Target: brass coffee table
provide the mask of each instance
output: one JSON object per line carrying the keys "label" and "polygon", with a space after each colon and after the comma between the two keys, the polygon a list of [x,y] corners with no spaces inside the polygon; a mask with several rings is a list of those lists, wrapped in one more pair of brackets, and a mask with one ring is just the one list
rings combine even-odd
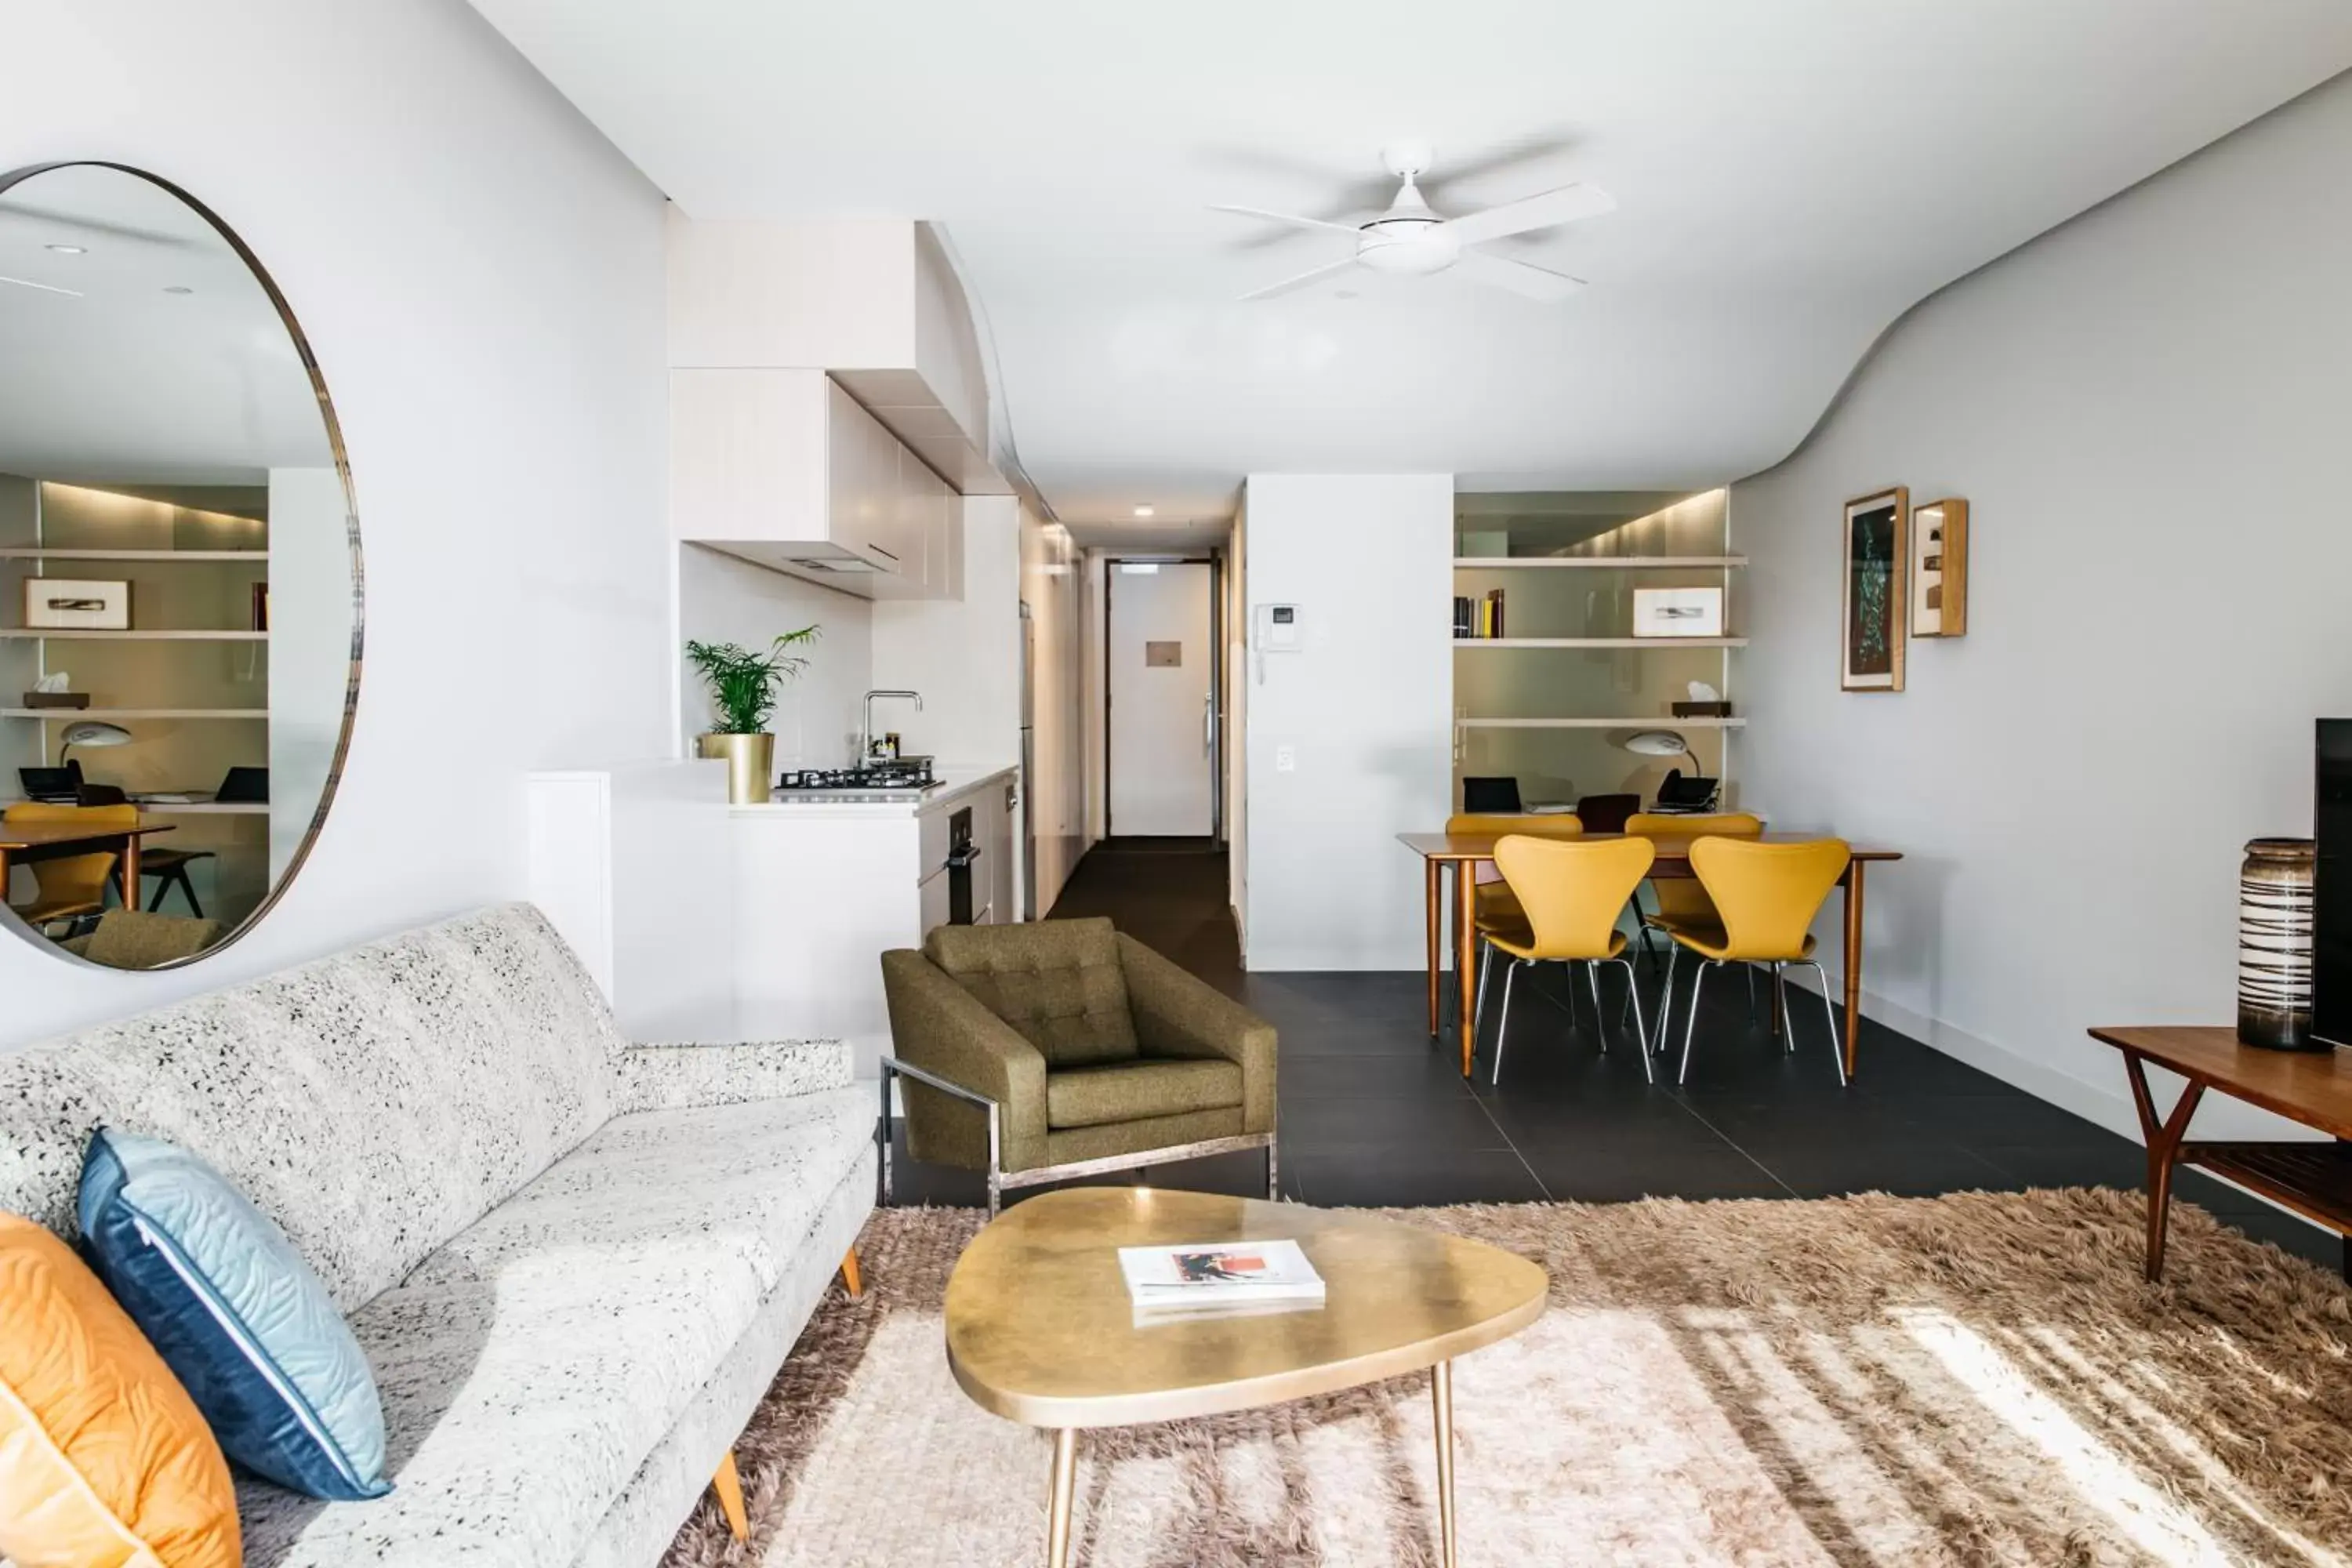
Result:
{"label": "brass coffee table", "polygon": [[[1451,1359],[1508,1337],[1543,1312],[1549,1279],[1539,1266],[1485,1243],[1358,1214],[1219,1195],[1132,1187],[1066,1189],[1030,1198],[989,1224],[961,1258],[949,1282],[945,1302],[948,1358],[958,1383],[978,1405],[1003,1418],[1055,1431],[1047,1549],[1049,1568],[1066,1568],[1070,1539],[1077,1430],[1216,1415],[1343,1389],[1428,1368],[1433,1377],[1442,1562],[1455,1563]],[[1116,1254],[1121,1246],[1296,1239],[1327,1283],[1321,1309],[1137,1324]]]}

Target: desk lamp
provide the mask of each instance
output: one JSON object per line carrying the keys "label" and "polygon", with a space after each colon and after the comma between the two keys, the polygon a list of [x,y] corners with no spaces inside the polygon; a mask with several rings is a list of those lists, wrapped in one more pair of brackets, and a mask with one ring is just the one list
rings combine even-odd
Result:
{"label": "desk lamp", "polygon": [[68,725],[62,732],[58,766],[68,766],[68,754],[74,747],[110,747],[128,743],[134,739],[130,731],[113,724],[86,721]]}
{"label": "desk lamp", "polygon": [[1685,757],[1690,761],[1692,776],[1705,776],[1705,770],[1680,732],[1663,730],[1636,731],[1617,742],[1620,748],[1637,754],[1658,757]]}

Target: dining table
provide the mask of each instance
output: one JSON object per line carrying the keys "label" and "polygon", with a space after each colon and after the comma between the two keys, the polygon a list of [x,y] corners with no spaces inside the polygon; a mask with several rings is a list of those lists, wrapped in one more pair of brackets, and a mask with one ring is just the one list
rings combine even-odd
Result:
{"label": "dining table", "polygon": [[[1475,939],[1474,883],[1478,867],[1493,864],[1495,847],[1505,835],[1412,832],[1397,834],[1399,841],[1423,858],[1426,912],[1428,1024],[1432,1039],[1442,1037],[1441,971],[1445,943],[1445,886],[1450,869],[1454,893],[1452,955],[1455,970],[1461,1069],[1465,1079],[1471,1076],[1475,1048],[1475,985],[1471,974]],[[1854,845],[1847,868],[1838,881],[1843,895],[1843,1023],[1842,1049],[1848,1083],[1855,1075],[1859,1037],[1865,872],[1868,865],[1902,859],[1900,850]],[[1679,836],[1644,835],[1656,852],[1648,876],[1653,879],[1691,879],[1690,847],[1702,835]],[[1747,842],[1799,843],[1834,836],[1828,834],[1768,832]],[[1625,834],[1587,833],[1576,841],[1590,842],[1631,837]]]}
{"label": "dining table", "polygon": [[142,839],[174,830],[174,825],[142,816],[133,826],[96,826],[68,818],[47,818],[10,821],[0,812],[0,899],[4,899],[11,865],[82,853],[111,851],[120,857],[117,870],[123,908],[140,909],[140,862]]}

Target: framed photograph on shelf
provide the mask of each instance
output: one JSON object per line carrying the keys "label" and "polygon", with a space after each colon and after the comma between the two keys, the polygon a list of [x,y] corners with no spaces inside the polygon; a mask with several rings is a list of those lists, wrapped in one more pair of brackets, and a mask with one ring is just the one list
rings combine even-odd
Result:
{"label": "framed photograph on shelf", "polygon": [[1969,502],[1953,498],[1919,504],[1912,511],[1913,561],[1911,575],[1910,634],[1918,637],[1957,637],[1966,634],[1969,531]]}
{"label": "framed photograph on shelf", "polygon": [[24,626],[28,629],[82,630],[127,630],[130,626],[130,585],[128,582],[76,580],[50,577],[30,577],[24,582]]}
{"label": "framed photograph on shelf", "polygon": [[1635,588],[1633,594],[1633,635],[1638,637],[1721,637],[1724,634],[1724,590],[1719,586],[1664,588]]}
{"label": "framed photograph on shelf", "polygon": [[1847,502],[1843,513],[1843,657],[1842,689],[1851,691],[1901,691],[1904,687],[1908,565],[1908,489],[1898,485]]}

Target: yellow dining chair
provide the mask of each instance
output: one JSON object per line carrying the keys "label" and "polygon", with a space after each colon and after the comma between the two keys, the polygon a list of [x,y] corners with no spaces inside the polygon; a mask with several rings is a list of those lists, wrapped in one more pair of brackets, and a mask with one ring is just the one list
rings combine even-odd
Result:
{"label": "yellow dining chair", "polygon": [[[1720,921],[1711,900],[1696,878],[1651,879],[1650,886],[1655,911],[1641,911],[1637,894],[1635,901],[1645,955],[1656,961],[1655,936],[1661,933],[1669,937],[1676,928],[1706,931],[1719,928]],[[1625,832],[1648,837],[1696,837],[1704,835],[1757,838],[1764,830],[1763,819],[1747,813],[1689,815],[1638,812],[1627,819]]]}
{"label": "yellow dining chair", "polygon": [[1479,916],[1477,924],[1488,963],[1497,949],[1509,956],[1496,1038],[1493,1081],[1498,1081],[1513,983],[1519,967],[1538,962],[1585,963],[1593,997],[1596,1034],[1605,1053],[1607,1035],[1597,975],[1598,966],[1612,963],[1624,968],[1636,1011],[1637,1042],[1646,1078],[1654,1079],[1632,964],[1622,956],[1628,940],[1617,927],[1618,913],[1653,863],[1655,847],[1645,839],[1630,837],[1580,841],[1514,834],[1498,841],[1495,857],[1518,907],[1515,916]]}
{"label": "yellow dining chair", "polygon": [[[117,852],[109,850],[31,861],[29,867],[37,889],[32,903],[12,909],[28,924],[37,928],[59,921],[100,913],[103,910],[106,889],[117,863]],[[6,806],[4,820],[13,823],[74,822],[97,829],[136,827],[139,809],[131,805],[93,807],[26,802]]]}
{"label": "yellow dining chair", "polygon": [[[1675,961],[1685,948],[1702,962],[1689,1003],[1677,1083],[1686,1082],[1699,1000],[1707,970],[1733,963],[1769,964],[1776,988],[1787,965],[1811,966],[1820,979],[1832,1055],[1842,1087],[1846,1079],[1825,972],[1812,955],[1816,945],[1809,928],[1851,862],[1851,847],[1840,839],[1765,844],[1731,837],[1708,837],[1691,845],[1691,866],[1721,918],[1719,929],[1674,929]],[[1664,1045],[1671,1004],[1674,963],[1671,960],[1658,1038]],[[1789,1030],[1787,1049],[1794,1052],[1793,1028]]]}
{"label": "yellow dining chair", "polygon": [[[1584,832],[1580,818],[1573,813],[1459,813],[1448,818],[1444,831],[1449,835],[1477,836],[1523,835],[1549,838],[1575,838]],[[1497,871],[1488,879],[1475,882],[1474,912],[1481,916],[1491,914],[1500,919],[1525,918],[1507,882]]]}

